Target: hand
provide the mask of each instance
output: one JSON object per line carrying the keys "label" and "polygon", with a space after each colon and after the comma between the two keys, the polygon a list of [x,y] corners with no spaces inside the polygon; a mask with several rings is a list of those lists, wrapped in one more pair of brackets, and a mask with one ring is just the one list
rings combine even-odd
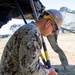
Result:
{"label": "hand", "polygon": [[48,69],[48,66],[42,65],[41,65],[43,68]]}
{"label": "hand", "polygon": [[49,75],[58,75],[58,74],[55,70],[54,68],[50,68],[48,74]]}
{"label": "hand", "polygon": [[48,66],[44,65],[41,63],[40,62],[40,66],[46,69],[48,69]]}

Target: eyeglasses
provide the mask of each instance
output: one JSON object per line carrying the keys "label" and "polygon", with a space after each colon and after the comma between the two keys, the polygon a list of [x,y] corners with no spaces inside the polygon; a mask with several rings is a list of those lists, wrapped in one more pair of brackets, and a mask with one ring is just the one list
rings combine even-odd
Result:
{"label": "eyeglasses", "polygon": [[55,33],[58,29],[57,25],[55,23],[54,25],[52,21],[51,26],[52,24],[53,29],[52,33]]}

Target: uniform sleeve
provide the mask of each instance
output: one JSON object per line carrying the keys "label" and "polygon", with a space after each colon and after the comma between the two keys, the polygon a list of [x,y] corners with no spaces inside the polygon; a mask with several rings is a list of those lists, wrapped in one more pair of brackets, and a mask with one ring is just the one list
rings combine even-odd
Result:
{"label": "uniform sleeve", "polygon": [[[28,35],[26,37],[24,37],[23,38],[20,45],[19,54],[20,70],[22,74],[23,75],[47,75],[47,70],[46,70],[39,65],[39,58],[41,51],[41,41],[40,37],[42,37],[40,35],[36,33],[36,34],[31,35],[33,36]],[[28,38],[27,37],[28,36]]]}

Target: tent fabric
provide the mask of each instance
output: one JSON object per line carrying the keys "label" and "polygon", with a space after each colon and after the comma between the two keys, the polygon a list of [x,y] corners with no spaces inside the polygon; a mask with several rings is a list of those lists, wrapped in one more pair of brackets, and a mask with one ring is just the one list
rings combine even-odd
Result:
{"label": "tent fabric", "polygon": [[[21,18],[20,14],[18,10],[14,1],[15,0],[0,0],[0,28],[10,20],[13,18]],[[17,0],[23,12],[26,19],[32,19],[33,17],[33,13],[32,15],[33,12],[30,4],[30,0]],[[40,11],[44,9],[45,8],[43,4],[42,4],[40,0],[32,0],[35,2],[39,2],[39,3],[41,7]],[[36,8],[36,12],[40,12],[37,10]]]}

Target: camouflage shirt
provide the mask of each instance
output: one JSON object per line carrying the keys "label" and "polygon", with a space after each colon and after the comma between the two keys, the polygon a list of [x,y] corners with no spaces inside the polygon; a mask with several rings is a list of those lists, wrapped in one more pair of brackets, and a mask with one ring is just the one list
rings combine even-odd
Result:
{"label": "camouflage shirt", "polygon": [[41,36],[38,30],[37,31],[37,27],[32,23],[30,23],[28,24],[23,26],[16,31],[11,37],[7,43],[4,49],[3,54],[1,60],[1,70],[0,75],[47,75],[47,70],[41,67],[39,63],[39,58],[41,51],[42,44],[41,37]]}

